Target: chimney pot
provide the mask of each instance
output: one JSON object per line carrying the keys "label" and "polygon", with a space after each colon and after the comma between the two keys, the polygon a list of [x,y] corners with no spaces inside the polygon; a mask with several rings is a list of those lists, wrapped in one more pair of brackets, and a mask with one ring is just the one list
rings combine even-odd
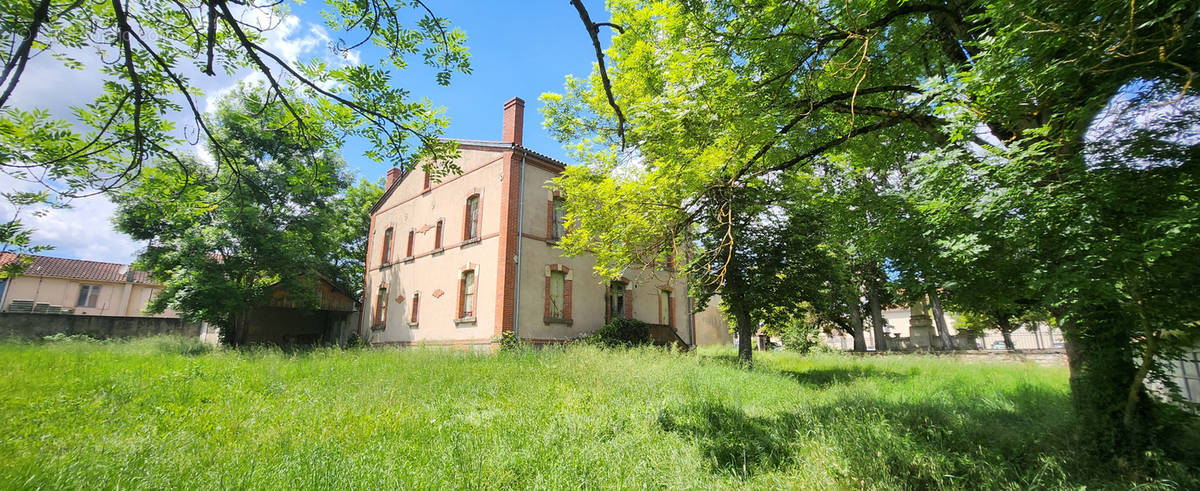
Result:
{"label": "chimney pot", "polygon": [[387,171],[386,175],[385,186],[384,188],[385,190],[391,187],[393,183],[399,179],[401,175],[401,172],[399,168],[393,167]]}
{"label": "chimney pot", "polygon": [[506,142],[510,142],[516,145],[522,145],[523,127],[523,114],[525,102],[517,96],[504,103],[504,107],[502,131],[502,141]]}

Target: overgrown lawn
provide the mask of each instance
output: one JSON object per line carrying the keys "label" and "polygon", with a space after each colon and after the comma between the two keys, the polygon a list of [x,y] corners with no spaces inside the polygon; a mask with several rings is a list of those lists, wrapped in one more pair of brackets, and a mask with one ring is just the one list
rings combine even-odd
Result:
{"label": "overgrown lawn", "polygon": [[[489,355],[424,349],[207,351],[185,341],[162,338],[112,343],[64,342],[0,345],[0,488],[532,488],[1025,488],[1080,486],[1197,486],[1181,479],[1139,483],[1118,480],[1110,470],[1082,468],[1072,448],[1066,370],[1027,364],[958,364],[945,359],[910,357],[865,358],[762,353],[756,370],[738,369],[729,350],[684,354],[652,350],[603,350],[586,346]],[[1161,459],[1165,475],[1190,476],[1182,464]]]}

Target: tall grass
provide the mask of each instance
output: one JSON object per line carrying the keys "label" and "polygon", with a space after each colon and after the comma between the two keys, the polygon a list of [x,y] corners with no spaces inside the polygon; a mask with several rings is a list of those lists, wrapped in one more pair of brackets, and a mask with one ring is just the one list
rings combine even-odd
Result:
{"label": "tall grass", "polygon": [[[782,353],[767,353],[754,371],[737,368],[728,350],[683,354],[654,350],[604,350],[585,346],[495,354],[409,349],[279,351],[270,349],[241,351],[209,350],[176,338],[114,343],[62,342],[0,346],[0,488],[124,487],[157,488],[817,488],[1029,488],[1034,487],[1170,485],[1119,481],[1109,473],[1077,467],[1071,446],[1065,369],[1026,365],[959,364],[928,358],[861,359],[834,355],[803,357]],[[1180,477],[1178,486],[1196,486]]]}

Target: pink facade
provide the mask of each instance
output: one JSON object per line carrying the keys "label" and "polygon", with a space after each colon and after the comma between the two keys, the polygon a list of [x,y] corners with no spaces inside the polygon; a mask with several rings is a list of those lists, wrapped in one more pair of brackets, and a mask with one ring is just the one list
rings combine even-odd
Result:
{"label": "pink facade", "polygon": [[668,271],[637,271],[615,280],[593,275],[594,259],[588,256],[564,257],[554,243],[562,231],[560,210],[556,215],[555,200],[562,200],[547,188],[548,182],[565,168],[565,164],[521,146],[524,102],[516,97],[505,104],[500,142],[461,140],[457,164],[463,172],[435,181],[418,168],[403,176],[395,169],[388,172],[386,192],[371,212],[360,336],[373,344],[430,344],[491,346],[502,333],[513,332],[522,339],[537,343],[554,343],[576,339],[598,329],[615,314],[657,324],[670,325],[684,342],[695,344],[685,281]]}

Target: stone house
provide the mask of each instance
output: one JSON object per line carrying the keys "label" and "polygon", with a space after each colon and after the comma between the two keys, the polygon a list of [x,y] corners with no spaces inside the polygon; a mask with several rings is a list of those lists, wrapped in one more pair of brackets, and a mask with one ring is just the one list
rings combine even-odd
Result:
{"label": "stone house", "polygon": [[388,171],[383,197],[372,208],[359,336],[374,345],[452,345],[489,347],[505,332],[532,343],[558,343],[586,336],[615,316],[629,317],[668,327],[684,344],[695,345],[696,339],[685,280],[666,267],[660,270],[631,272],[613,281],[593,275],[594,258],[588,256],[564,257],[555,245],[564,232],[563,197],[547,187],[548,181],[561,173],[567,164],[522,146],[524,101],[515,97],[504,104],[501,141],[459,140],[459,173],[436,181],[419,168],[404,174],[398,168]]}

